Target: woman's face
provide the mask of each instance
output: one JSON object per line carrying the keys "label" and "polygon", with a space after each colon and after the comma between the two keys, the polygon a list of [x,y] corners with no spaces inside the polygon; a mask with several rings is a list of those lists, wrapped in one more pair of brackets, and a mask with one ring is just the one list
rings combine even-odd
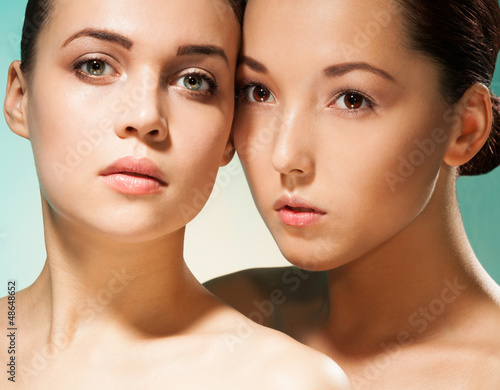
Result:
{"label": "woman's face", "polygon": [[237,73],[238,100],[234,132],[234,140],[261,215],[287,259],[300,267],[317,270],[331,269],[364,255],[398,234],[422,213],[433,194],[448,143],[447,136],[451,126],[449,111],[440,92],[438,70],[431,61],[407,49],[399,10],[392,0],[301,0],[284,2],[280,0],[251,0],[246,13],[242,58]]}
{"label": "woman's face", "polygon": [[79,224],[128,241],[148,239],[181,229],[203,206],[211,191],[219,165],[222,161],[233,117],[234,101],[234,73],[239,41],[239,25],[227,0],[105,0],[55,0],[55,8],[38,41],[38,49],[32,81],[29,85],[27,105],[29,132],[42,191],[55,214],[72,220]]}

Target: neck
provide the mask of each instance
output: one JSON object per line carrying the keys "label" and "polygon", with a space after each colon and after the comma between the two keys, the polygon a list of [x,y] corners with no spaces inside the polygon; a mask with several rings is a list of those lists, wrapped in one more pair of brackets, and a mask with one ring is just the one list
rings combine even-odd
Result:
{"label": "neck", "polygon": [[31,296],[39,316],[39,323],[47,323],[48,341],[64,336],[66,340],[73,340],[81,330],[111,329],[114,334],[125,333],[137,338],[166,335],[177,332],[186,327],[211,306],[207,303],[208,295],[188,269],[183,258],[184,228],[165,236],[155,238],[144,242],[106,237],[56,215],[43,200],[43,204],[47,257],[46,264],[40,276],[31,288]]}
{"label": "neck", "polygon": [[333,334],[336,340],[348,340],[341,348],[356,350],[358,341],[359,351],[369,349],[380,351],[381,342],[403,338],[417,339],[432,336],[449,321],[455,321],[473,299],[481,298],[485,301],[495,299],[496,285],[479,264],[467,240],[456,199],[454,178],[440,183],[435,194],[421,215],[399,234],[361,258],[328,273],[329,284],[330,318],[327,331]]}

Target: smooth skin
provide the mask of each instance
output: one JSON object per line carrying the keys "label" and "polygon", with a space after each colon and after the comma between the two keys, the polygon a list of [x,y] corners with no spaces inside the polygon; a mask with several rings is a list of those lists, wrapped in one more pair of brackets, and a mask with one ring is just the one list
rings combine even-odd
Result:
{"label": "smooth skin", "polygon": [[[234,140],[258,209],[285,257],[298,268],[266,269],[244,271],[206,283],[209,289],[251,319],[284,332],[333,358],[345,371],[356,389],[500,389],[500,287],[487,275],[471,249],[462,224],[455,189],[457,167],[469,161],[479,150],[490,133],[492,118],[489,90],[480,84],[472,86],[457,105],[450,106],[440,90],[438,67],[429,59],[407,48],[403,22],[392,0],[318,0],[310,1],[250,0],[246,14],[242,55],[237,72],[239,100],[234,127]],[[275,204],[283,197],[302,201],[306,208],[323,211],[314,224],[292,225],[281,218]]]}
{"label": "smooth skin", "polygon": [[[211,189],[217,168],[231,160],[233,147],[228,140],[234,108],[234,77],[240,34],[238,24],[229,4],[225,1],[105,0],[55,0],[54,10],[39,39],[35,68],[28,80],[17,61],[10,66],[4,112],[12,132],[31,140],[41,189],[48,261],[37,281],[16,295],[16,389],[345,389],[350,388],[343,372],[328,358],[275,331],[257,326],[204,289],[190,272],[183,259],[184,226],[195,216],[181,211],[203,207],[192,199],[201,190]],[[108,185],[101,174],[106,167],[122,156],[147,157],[159,167],[166,183],[158,192],[146,195],[125,194]],[[8,338],[0,338],[0,363],[6,368]],[[6,314],[1,316],[0,327],[8,329]],[[7,307],[7,298],[1,299],[0,306]]]}

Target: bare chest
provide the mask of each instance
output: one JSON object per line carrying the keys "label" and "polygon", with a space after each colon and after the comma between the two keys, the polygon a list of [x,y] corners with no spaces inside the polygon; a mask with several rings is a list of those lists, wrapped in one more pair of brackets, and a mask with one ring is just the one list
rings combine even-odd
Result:
{"label": "bare chest", "polygon": [[408,350],[384,350],[377,354],[364,359],[347,359],[337,357],[337,361],[344,370],[350,379],[354,389],[452,389],[456,390],[483,389],[500,389],[500,353],[494,354],[489,351],[481,351],[456,348],[455,352],[453,349],[425,348],[421,350],[408,348]]}

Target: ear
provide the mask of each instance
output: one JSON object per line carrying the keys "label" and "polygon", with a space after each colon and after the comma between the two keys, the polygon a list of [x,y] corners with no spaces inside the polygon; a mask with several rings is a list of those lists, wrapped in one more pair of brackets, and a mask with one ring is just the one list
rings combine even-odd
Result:
{"label": "ear", "polygon": [[460,101],[456,104],[457,116],[458,120],[452,133],[453,135],[450,144],[444,157],[444,162],[451,166],[457,167],[466,163],[470,160],[478,153],[489,137],[492,125],[492,110],[490,94],[488,88],[482,84],[477,83],[469,88],[465,93]]}
{"label": "ear", "polygon": [[19,61],[15,61],[9,66],[7,85],[6,96],[4,104],[4,115],[7,123],[11,130],[22,137],[29,139],[29,131],[27,121],[27,101],[28,97],[27,88],[27,83],[24,74],[20,68],[21,62]]}
{"label": "ear", "polygon": [[223,156],[220,162],[219,166],[222,167],[230,163],[235,154],[235,150],[233,136],[232,131],[227,142],[224,152]]}

